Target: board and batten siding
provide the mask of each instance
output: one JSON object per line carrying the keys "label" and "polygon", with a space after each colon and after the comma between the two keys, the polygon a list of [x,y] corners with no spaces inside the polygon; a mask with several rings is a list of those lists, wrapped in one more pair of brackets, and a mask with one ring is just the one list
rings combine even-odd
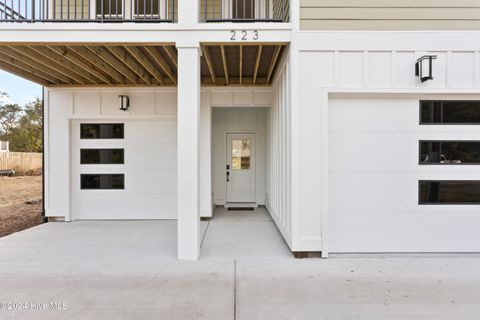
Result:
{"label": "board and batten siding", "polygon": [[300,29],[305,30],[480,30],[480,0],[475,0],[300,0]]}
{"label": "board and batten siding", "polygon": [[267,192],[266,206],[270,214],[291,250],[295,250],[295,239],[293,239],[293,219],[291,205],[291,165],[290,142],[291,132],[289,122],[291,117],[290,92],[291,90],[289,61],[287,56],[279,65],[278,70],[272,85],[273,91],[273,103],[272,107],[268,109],[267,114],[266,128],[267,134],[267,171],[266,194]]}

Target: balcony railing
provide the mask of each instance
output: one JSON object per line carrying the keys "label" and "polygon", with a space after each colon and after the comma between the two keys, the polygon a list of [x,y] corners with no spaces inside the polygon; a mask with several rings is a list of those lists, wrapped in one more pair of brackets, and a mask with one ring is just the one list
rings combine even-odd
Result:
{"label": "balcony railing", "polygon": [[170,23],[177,21],[177,5],[176,0],[0,0],[0,22],[97,22],[104,23],[127,22],[150,22],[159,23],[163,22]]}
{"label": "balcony railing", "polygon": [[289,0],[201,0],[201,21],[204,22],[289,22],[290,15]]}

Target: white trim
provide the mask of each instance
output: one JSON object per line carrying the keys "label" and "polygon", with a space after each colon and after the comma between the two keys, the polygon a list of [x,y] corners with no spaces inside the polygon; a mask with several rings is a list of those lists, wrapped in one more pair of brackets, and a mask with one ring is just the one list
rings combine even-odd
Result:
{"label": "white trim", "polygon": [[299,32],[295,34],[295,39],[301,51],[398,51],[471,51],[480,50],[480,46],[479,42],[475,40],[480,38],[480,31],[437,31],[433,32],[423,31],[414,31],[410,32],[402,31],[376,31],[372,32],[360,31],[350,31],[346,32],[336,31],[334,32]]}
{"label": "white trim", "polygon": [[49,172],[50,174],[49,166],[50,162],[49,161],[49,141],[50,143],[49,134],[49,116],[50,112],[49,95],[49,90],[43,86],[43,99],[44,97],[43,106],[43,117],[44,121],[43,126],[43,138],[44,136],[43,144],[44,166],[43,171],[44,169],[44,200],[45,216],[48,216],[49,207],[50,203],[50,195]]}
{"label": "white trim", "polygon": [[206,28],[200,24],[195,25],[195,28],[190,27],[182,29],[175,24],[161,23],[154,24],[144,23],[85,23],[81,24],[71,23],[67,24],[59,23],[28,24],[12,23],[2,23],[0,27],[0,38],[3,43],[53,43],[105,43],[171,43],[187,41],[208,42],[245,43],[240,39],[231,41],[231,30],[245,30],[251,34],[256,29],[259,33],[259,38],[256,42],[251,39],[251,43],[261,43],[276,42],[287,43],[291,41],[291,28],[289,24],[285,26],[277,26],[277,24],[266,23],[234,24],[230,23],[206,24],[210,28]]}
{"label": "white trim", "polygon": [[329,127],[328,112],[329,98],[327,90],[322,90],[320,98],[321,118],[321,124],[322,132],[320,140],[321,148],[321,168],[320,166],[322,180],[321,183],[321,189],[324,189],[321,193],[321,204],[322,226],[321,233],[322,249],[321,251],[324,258],[328,257],[328,227],[329,205],[329,162],[328,164],[329,158],[328,156],[329,152],[329,138],[328,131]]}

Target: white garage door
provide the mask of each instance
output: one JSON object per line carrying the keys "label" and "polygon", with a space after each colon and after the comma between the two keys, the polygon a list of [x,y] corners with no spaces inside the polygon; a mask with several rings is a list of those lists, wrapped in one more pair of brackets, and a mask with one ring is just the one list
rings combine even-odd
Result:
{"label": "white garage door", "polygon": [[72,131],[73,141],[72,171],[73,205],[73,219],[176,219],[176,123],[172,121],[103,121],[99,122],[85,121],[74,122]]}
{"label": "white garage door", "polygon": [[[329,108],[329,252],[480,252],[480,205],[476,204],[480,202],[480,119],[475,119],[476,114],[480,115],[480,103],[462,107],[462,102],[452,102],[444,107],[443,102],[424,102],[425,109],[421,116],[419,99],[356,99],[331,99]],[[433,117],[432,121],[448,121],[449,117],[458,123],[420,123],[420,117]],[[466,118],[479,124],[462,124]],[[454,110],[452,114],[441,113]],[[455,114],[459,109],[463,114]],[[432,106],[430,112],[426,106]]]}

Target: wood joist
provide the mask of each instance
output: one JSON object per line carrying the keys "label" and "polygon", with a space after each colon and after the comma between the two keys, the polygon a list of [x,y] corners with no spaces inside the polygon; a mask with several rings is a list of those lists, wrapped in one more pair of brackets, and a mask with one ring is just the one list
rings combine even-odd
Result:
{"label": "wood joist", "polygon": [[0,68],[24,78],[45,86],[175,86],[177,81],[177,53],[174,44],[156,45],[142,45],[134,44],[110,45],[93,43],[78,45],[46,44],[12,45],[0,45]]}
{"label": "wood joist", "polygon": [[[0,68],[17,75],[42,85],[51,87],[114,86],[177,86],[177,51],[174,44],[111,44],[99,43],[83,44],[35,43],[33,44],[0,44]],[[237,86],[271,86],[277,67],[286,48],[286,43],[201,43],[201,85],[222,86],[232,85]]]}
{"label": "wood joist", "polygon": [[286,48],[286,44],[276,43],[265,43],[261,44],[253,43],[202,43],[202,50],[201,69],[202,85],[225,86],[223,85],[246,86],[271,86],[277,67]]}

